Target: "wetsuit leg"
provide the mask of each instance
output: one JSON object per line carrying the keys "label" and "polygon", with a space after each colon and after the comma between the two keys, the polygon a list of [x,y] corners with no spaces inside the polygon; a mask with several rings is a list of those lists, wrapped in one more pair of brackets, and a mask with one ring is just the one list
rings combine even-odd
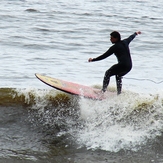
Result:
{"label": "wetsuit leg", "polygon": [[105,75],[103,80],[103,84],[102,91],[105,92],[107,88],[107,86],[108,86],[110,81],[110,77],[117,74],[120,69],[119,70],[119,66],[120,65],[116,64],[114,65],[109,69],[105,72]]}
{"label": "wetsuit leg", "polygon": [[122,86],[122,77],[117,75],[114,77],[116,77],[116,81],[117,89],[117,93],[118,95],[121,94]]}
{"label": "wetsuit leg", "polygon": [[106,71],[105,74],[103,81],[103,85],[102,90],[104,93],[106,90],[108,85],[109,85],[111,73],[111,70],[110,69]]}

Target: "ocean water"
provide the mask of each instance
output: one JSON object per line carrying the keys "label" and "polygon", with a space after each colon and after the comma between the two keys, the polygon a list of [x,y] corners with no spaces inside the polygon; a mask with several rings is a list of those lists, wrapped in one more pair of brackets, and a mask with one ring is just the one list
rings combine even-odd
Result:
{"label": "ocean water", "polygon": [[[36,0],[1,0],[0,11],[0,31],[1,35],[0,44],[0,80],[0,162],[5,163],[51,162],[56,163],[64,162],[71,163],[163,163],[163,157],[163,86],[162,67],[163,35],[162,31],[163,27],[163,9],[161,0],[152,1],[148,0],[117,0],[113,1],[109,0],[80,0],[64,0],[54,1],[46,0],[42,1]],[[56,90],[48,86],[41,82],[35,77],[35,73],[38,73],[57,78],[90,86],[101,86],[105,71],[111,66],[117,62],[115,56],[113,55],[104,60],[98,62],[88,63],[88,58],[92,57],[96,57],[102,54],[112,45],[110,42],[110,33],[115,30],[119,31],[123,39],[139,30],[143,33],[137,36],[130,44],[130,48],[133,61],[133,68],[123,79],[123,93],[119,96],[113,96],[107,99],[100,101],[95,101],[67,94]],[[109,87],[109,91],[116,91],[114,78],[112,76]]]}

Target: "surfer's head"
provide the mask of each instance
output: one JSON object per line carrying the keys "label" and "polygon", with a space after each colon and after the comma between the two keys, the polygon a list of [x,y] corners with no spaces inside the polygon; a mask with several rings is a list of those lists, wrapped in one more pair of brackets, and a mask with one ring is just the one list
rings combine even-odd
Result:
{"label": "surfer's head", "polygon": [[113,43],[115,43],[121,40],[121,36],[119,32],[115,31],[113,31],[110,35],[110,41]]}

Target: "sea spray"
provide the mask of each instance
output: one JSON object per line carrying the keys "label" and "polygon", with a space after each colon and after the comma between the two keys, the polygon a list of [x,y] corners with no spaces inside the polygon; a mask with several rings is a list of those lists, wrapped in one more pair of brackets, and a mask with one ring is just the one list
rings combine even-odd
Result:
{"label": "sea spray", "polygon": [[120,151],[121,149],[126,150],[131,150],[136,151],[140,149],[142,145],[144,145],[148,141],[152,141],[153,139],[161,134],[163,126],[163,111],[162,113],[163,107],[163,96],[153,95],[146,95],[138,94],[127,92],[119,96],[116,96],[106,100],[100,101],[93,101],[82,99],[80,103],[81,109],[81,117],[83,120],[83,128],[80,128],[77,136],[77,140],[80,146],[85,146],[89,149],[95,150],[98,149],[109,151],[116,152]]}

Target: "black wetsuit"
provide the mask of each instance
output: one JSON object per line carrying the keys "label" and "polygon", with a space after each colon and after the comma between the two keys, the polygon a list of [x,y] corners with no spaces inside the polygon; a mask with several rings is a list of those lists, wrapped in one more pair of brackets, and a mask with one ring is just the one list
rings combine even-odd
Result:
{"label": "black wetsuit", "polygon": [[116,75],[117,89],[117,93],[119,94],[121,93],[122,81],[121,82],[122,77],[130,71],[132,67],[132,61],[129,48],[129,43],[134,39],[137,34],[135,33],[134,33],[126,39],[117,42],[111,47],[102,55],[96,58],[93,58],[92,62],[93,61],[98,61],[106,58],[113,54],[117,57],[118,63],[114,65],[109,69],[106,71],[103,82],[103,86],[102,90],[105,92],[109,83],[110,79],[111,76]]}

